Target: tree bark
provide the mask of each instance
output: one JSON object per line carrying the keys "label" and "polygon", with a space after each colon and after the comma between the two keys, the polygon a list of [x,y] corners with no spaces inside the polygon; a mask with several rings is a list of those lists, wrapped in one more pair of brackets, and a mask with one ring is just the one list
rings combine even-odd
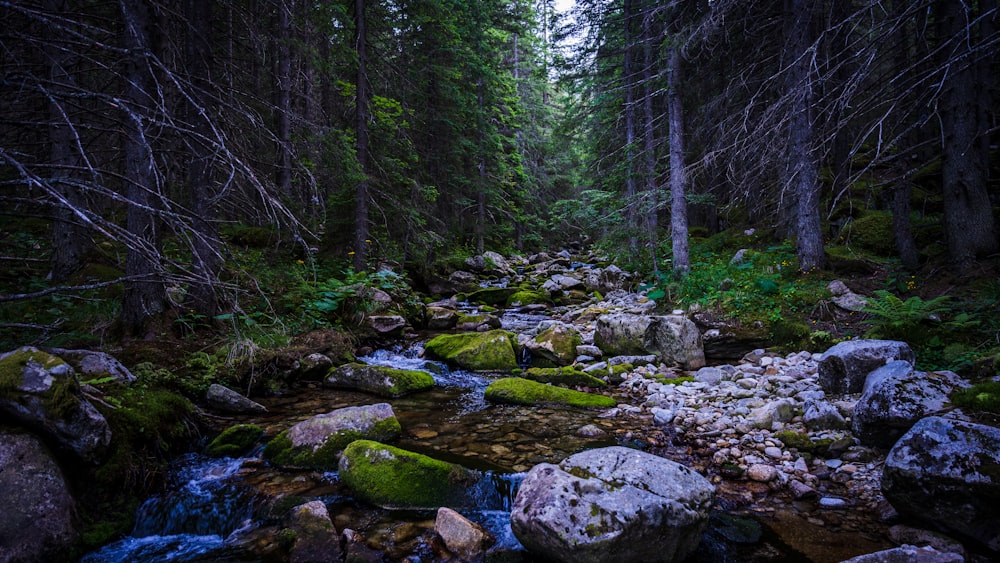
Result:
{"label": "tree bark", "polygon": [[276,44],[275,64],[276,104],[277,119],[276,128],[278,159],[275,180],[280,193],[292,197],[291,118],[292,114],[291,99],[292,84],[291,69],[291,45],[292,37],[289,0],[277,0],[276,36],[274,40]]}
{"label": "tree bark", "polygon": [[367,48],[367,34],[365,12],[365,0],[355,0],[355,37],[358,65],[356,83],[356,145],[358,165],[361,177],[357,184],[355,194],[355,220],[354,255],[353,264],[356,271],[364,271],[367,266],[367,255],[370,233],[369,228],[369,142],[370,96],[367,72],[368,57]]}
{"label": "tree bark", "polygon": [[668,111],[670,146],[671,231],[673,261],[672,269],[675,276],[684,276],[690,271],[690,263],[688,240],[688,219],[686,198],[689,181],[684,162],[684,154],[683,107],[680,92],[682,81],[682,56],[680,47],[675,45],[670,48],[667,55],[668,63],[667,82]]}
{"label": "tree bark", "polygon": [[979,119],[986,111],[981,107],[984,97],[979,90],[987,86],[978,81],[971,51],[977,40],[962,3],[951,0],[940,0],[935,6],[941,31],[940,40],[947,43],[942,50],[945,58],[940,64],[944,70],[939,104],[942,128],[942,171],[945,235],[952,265],[960,272],[967,271],[978,257],[997,251],[998,245],[987,187],[988,171],[988,153],[981,148],[988,123]]}
{"label": "tree bark", "polygon": [[657,182],[656,155],[655,120],[653,98],[653,78],[654,72],[653,45],[655,40],[653,28],[654,9],[647,7],[643,15],[643,112],[645,181],[644,194],[646,233],[651,255],[654,273],[658,272],[657,256],[658,246],[658,216],[659,187]]}
{"label": "tree bark", "polygon": [[634,58],[635,38],[632,29],[632,22],[634,18],[634,0],[624,0],[623,13],[624,41],[623,83],[625,98],[624,114],[626,135],[625,144],[626,173],[624,197],[626,203],[625,212],[625,225],[628,236],[628,245],[630,253],[634,256],[638,251],[636,201],[637,190],[635,174],[634,152],[635,136],[635,108],[634,93],[635,81]]}
{"label": "tree bark", "polygon": [[120,320],[125,334],[133,336],[145,335],[153,323],[166,309],[167,297],[158,262],[160,256],[158,223],[151,210],[156,200],[153,195],[159,189],[152,151],[143,123],[153,85],[147,57],[149,51],[151,15],[146,0],[120,0],[123,19],[123,44],[128,53],[122,125],[124,131],[123,146],[123,181],[128,205],[126,221],[128,233],[131,237],[125,267],[126,277],[132,280],[125,284]]}
{"label": "tree bark", "polygon": [[813,95],[813,80],[811,70],[811,62],[814,55],[811,31],[814,0],[786,0],[786,13],[789,20],[787,43],[788,73],[789,121],[789,169],[793,191],[797,200],[796,211],[797,252],[800,270],[805,272],[822,267],[825,261],[820,206],[820,189],[817,160],[814,154],[814,121],[812,113]]}
{"label": "tree bark", "polygon": [[[83,175],[83,141],[77,137],[78,133],[66,108],[61,103],[56,94],[49,94],[49,153],[52,170],[52,183],[61,200],[57,205],[52,234],[51,281],[61,284],[85,264],[87,254],[93,250],[94,246],[90,231],[82,225],[78,213],[86,209],[86,199],[74,182]],[[66,51],[58,45],[47,43],[47,51],[52,92],[76,90],[76,80],[74,67],[76,56]],[[69,8],[67,0],[46,0],[45,9],[53,14],[66,13]]]}
{"label": "tree bark", "polygon": [[190,76],[191,87],[188,110],[193,136],[189,142],[190,158],[188,166],[187,184],[191,199],[195,230],[192,243],[192,268],[197,278],[189,286],[186,306],[207,319],[213,319],[218,313],[219,299],[216,293],[216,287],[222,264],[216,219],[217,214],[213,204],[215,192],[212,183],[212,158],[211,143],[212,129],[209,121],[211,113],[211,97],[207,91],[211,83],[212,52],[210,43],[212,36],[212,3],[204,0],[186,0],[186,10],[189,24],[186,45],[186,66]]}

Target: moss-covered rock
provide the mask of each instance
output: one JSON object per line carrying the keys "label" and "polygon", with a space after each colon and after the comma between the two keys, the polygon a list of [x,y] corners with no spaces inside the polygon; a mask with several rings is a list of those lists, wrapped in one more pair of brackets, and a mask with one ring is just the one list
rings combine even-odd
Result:
{"label": "moss-covered rock", "polygon": [[425,344],[425,352],[458,367],[474,371],[511,370],[517,367],[515,348],[515,336],[511,333],[500,329],[481,333],[468,333],[448,335],[439,335]]}
{"label": "moss-covered rock", "polygon": [[39,434],[59,449],[68,450],[84,461],[97,463],[103,459],[111,439],[111,432],[107,420],[83,396],[71,366],[58,357],[33,347],[23,347],[0,356],[0,415],[14,421]]}
{"label": "moss-covered rock", "polygon": [[485,400],[500,403],[528,405],[549,404],[560,404],[570,406],[588,408],[608,408],[616,406],[616,402],[613,398],[603,395],[587,393],[541,383],[522,378],[504,378],[495,381],[489,385],[485,391]]}
{"label": "moss-covered rock", "polygon": [[545,383],[568,387],[603,387],[607,385],[604,381],[582,371],[574,367],[567,366],[558,368],[528,368],[520,377],[541,383]]}
{"label": "moss-covered rock", "polygon": [[339,478],[360,498],[370,503],[387,508],[435,508],[446,505],[460,504],[466,489],[481,477],[478,473],[461,466],[370,440],[358,440],[350,444],[344,451],[339,464]]}
{"label": "moss-covered rock", "polygon": [[579,333],[570,326],[559,323],[548,327],[540,332],[536,337],[525,345],[532,354],[532,363],[539,367],[568,366],[575,361],[577,355],[576,348],[583,343]]}
{"label": "moss-covered rock", "polygon": [[211,457],[235,457],[243,455],[250,451],[265,432],[262,428],[254,424],[239,424],[228,428],[213,439],[205,449],[205,454]]}
{"label": "moss-covered rock", "polygon": [[860,217],[848,222],[841,231],[840,236],[842,241],[848,246],[855,246],[879,256],[887,257],[892,256],[896,253],[895,246],[895,240],[892,230],[892,217],[889,211],[873,211],[869,210]]}
{"label": "moss-covered rock", "polygon": [[330,370],[323,382],[324,387],[337,388],[355,389],[386,397],[395,398],[432,388],[434,384],[433,376],[423,371],[398,369],[384,366],[377,366],[358,363],[349,363]]}
{"label": "moss-covered rock", "polygon": [[349,443],[361,439],[389,441],[398,438],[401,428],[390,406],[386,403],[358,407],[347,407],[313,417],[297,424],[282,432],[268,443],[263,452],[264,458],[279,466],[323,469],[330,470],[335,468],[341,453]]}
{"label": "moss-covered rock", "polygon": [[515,287],[490,287],[477,290],[467,295],[467,300],[470,302],[496,306],[501,306],[505,305],[510,297],[520,290]]}
{"label": "moss-covered rock", "polygon": [[487,313],[484,311],[478,314],[458,313],[454,328],[460,331],[480,332],[488,330],[499,329],[502,325],[501,320],[495,315]]}
{"label": "moss-covered rock", "polygon": [[547,296],[540,292],[527,290],[519,290],[508,298],[506,302],[506,307],[521,307],[536,304],[551,304],[552,301]]}

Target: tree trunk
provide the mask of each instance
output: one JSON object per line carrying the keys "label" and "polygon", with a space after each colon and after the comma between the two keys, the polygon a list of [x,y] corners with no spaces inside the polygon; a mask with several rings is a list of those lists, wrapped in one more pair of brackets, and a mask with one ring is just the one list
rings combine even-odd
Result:
{"label": "tree trunk", "polygon": [[989,123],[979,117],[986,111],[981,107],[984,96],[979,91],[987,86],[977,80],[971,49],[977,40],[962,3],[949,0],[942,0],[936,3],[941,42],[946,42],[942,49],[945,58],[940,65],[945,69],[939,104],[942,128],[942,172],[945,234],[950,258],[953,265],[959,272],[967,271],[978,257],[996,251],[998,247],[990,202],[987,190],[988,154],[980,147]]}
{"label": "tree trunk", "polygon": [[276,44],[275,65],[276,107],[277,117],[276,130],[278,155],[275,181],[280,192],[288,196],[292,195],[291,117],[292,113],[291,100],[292,81],[291,72],[291,45],[292,37],[289,0],[277,0],[276,36],[274,40]]}
{"label": "tree trunk", "polygon": [[123,17],[123,44],[128,52],[122,126],[124,131],[123,146],[123,181],[128,205],[126,221],[130,240],[125,268],[126,276],[130,278],[125,287],[120,318],[124,332],[132,336],[145,335],[153,322],[166,310],[167,297],[158,262],[160,257],[158,223],[150,208],[155,205],[159,188],[152,149],[147,138],[143,118],[151,101],[152,77],[147,61],[151,17],[146,0],[120,0]]}
{"label": "tree trunk", "polygon": [[190,158],[188,169],[187,183],[191,199],[195,231],[192,235],[192,268],[196,278],[189,286],[186,306],[207,319],[212,319],[217,315],[219,298],[216,294],[216,284],[222,264],[216,219],[216,210],[213,205],[214,193],[212,185],[212,152],[209,145],[212,131],[209,121],[211,97],[206,90],[210,87],[211,73],[212,3],[202,0],[186,0],[186,10],[189,24],[186,45],[186,66],[190,76],[191,88],[188,111],[194,138],[189,142]]}
{"label": "tree trunk", "polygon": [[657,216],[659,195],[656,166],[656,143],[654,122],[653,91],[654,62],[652,54],[655,39],[652,25],[655,11],[648,7],[643,15],[643,70],[642,75],[643,87],[644,162],[646,179],[644,189],[645,217],[646,229],[654,273],[658,271],[657,257],[658,245],[658,220]]}
{"label": "tree trunk", "polygon": [[682,55],[679,46],[672,46],[668,53],[667,89],[670,148],[671,231],[673,261],[672,269],[675,276],[684,276],[690,271],[690,263],[688,241],[688,220],[686,196],[689,182],[684,160],[683,106],[679,89],[681,85]]}
{"label": "tree trunk", "polygon": [[[85,264],[87,254],[95,247],[89,230],[81,224],[80,212],[86,209],[87,200],[73,181],[82,176],[84,162],[81,158],[84,140],[78,139],[76,130],[67,111],[56,96],[49,96],[49,125],[50,159],[53,170],[52,183],[61,200],[58,204],[52,234],[51,280],[56,283],[64,282]],[[75,90],[76,82],[74,66],[76,57],[58,46],[47,43],[47,52],[52,91]],[[67,0],[46,0],[45,9],[53,14],[67,13],[69,6]]]}
{"label": "tree trunk", "polygon": [[626,172],[624,196],[625,202],[625,225],[629,239],[628,246],[630,253],[634,256],[638,251],[638,243],[636,233],[637,226],[636,201],[637,189],[635,175],[634,150],[635,136],[635,111],[634,92],[635,74],[633,57],[635,37],[632,31],[632,21],[634,17],[633,0],[624,0],[623,14],[624,32],[624,48],[623,83],[625,98],[624,114],[626,134],[625,145]]}
{"label": "tree trunk", "polygon": [[811,70],[813,55],[811,29],[814,0],[786,0],[786,8],[790,23],[788,30],[787,55],[790,62],[788,74],[789,119],[789,169],[793,191],[797,200],[797,251],[800,269],[805,272],[822,267],[825,259],[820,211],[820,186],[818,178],[818,167],[814,153],[814,122],[812,114],[813,92],[813,80]]}
{"label": "tree trunk", "polygon": [[355,34],[358,65],[356,83],[356,143],[357,157],[361,178],[357,183],[355,197],[355,222],[354,255],[353,264],[356,271],[364,271],[367,266],[369,238],[369,142],[370,96],[367,72],[368,57],[367,50],[367,35],[364,0],[355,0]]}
{"label": "tree trunk", "polygon": [[[891,189],[892,201],[891,206],[894,241],[902,263],[905,269],[913,273],[919,266],[919,256],[912,233],[910,217],[912,190],[910,155],[904,152],[901,164],[897,167],[900,171],[895,184]],[[902,23],[909,0],[894,0],[892,4],[893,17],[898,21],[895,39],[893,60],[895,68],[894,72],[898,76],[904,75],[908,67],[913,64],[914,50],[911,46],[912,29],[908,22]],[[908,144],[907,150],[914,150],[919,141],[914,131],[904,137]],[[910,92],[897,86],[894,93],[909,106]]]}
{"label": "tree trunk", "polygon": [[485,123],[483,118],[485,109],[483,92],[484,84],[482,77],[477,80],[477,100],[480,119],[478,126],[478,140],[477,156],[478,173],[476,193],[477,201],[477,207],[475,229],[477,254],[481,254],[485,251],[486,209],[486,162],[484,134]]}

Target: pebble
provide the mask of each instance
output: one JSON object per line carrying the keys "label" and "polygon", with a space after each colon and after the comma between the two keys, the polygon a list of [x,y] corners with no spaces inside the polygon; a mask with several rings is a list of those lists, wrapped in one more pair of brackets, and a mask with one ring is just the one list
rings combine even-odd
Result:
{"label": "pebble", "polygon": [[778,474],[777,470],[773,465],[758,463],[750,466],[747,470],[747,477],[753,481],[762,482],[769,482],[775,479]]}
{"label": "pebble", "polygon": [[844,499],[833,497],[822,497],[819,502],[819,505],[824,508],[831,509],[835,509],[846,508],[848,504]]}

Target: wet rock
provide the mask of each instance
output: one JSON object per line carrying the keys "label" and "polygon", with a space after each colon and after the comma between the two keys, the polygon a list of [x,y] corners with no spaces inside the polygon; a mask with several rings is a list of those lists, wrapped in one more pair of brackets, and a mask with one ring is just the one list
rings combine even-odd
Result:
{"label": "wet rock", "polygon": [[455,327],[458,321],[458,312],[452,308],[448,308],[437,306],[429,306],[425,307],[425,315],[427,328],[431,330],[449,330]]}
{"label": "wet rock", "polygon": [[749,466],[746,473],[747,476],[750,480],[765,483],[774,480],[777,476],[777,470],[773,465],[758,463]]}
{"label": "wet rock", "polygon": [[486,251],[481,255],[473,256],[466,259],[465,264],[468,268],[476,272],[487,274],[502,275],[509,275],[514,273],[507,259],[500,254],[492,251]]}
{"label": "wet rock", "polygon": [[512,370],[518,366],[514,348],[516,341],[512,333],[500,329],[481,333],[451,334],[440,335],[425,343],[425,352],[430,356],[439,358],[449,363],[470,371]]}
{"label": "wet rock", "polygon": [[915,372],[908,362],[894,361],[870,373],[868,379],[872,384],[866,384],[864,392],[855,407],[852,422],[853,432],[862,444],[876,447],[889,448],[915,423],[921,418],[938,413],[948,406],[951,392],[957,388],[969,386],[956,374],[948,371],[934,372]]}
{"label": "wet rock", "polygon": [[77,543],[78,535],[72,523],[75,510],[75,504],[61,470],[40,440],[30,434],[1,431],[0,436],[0,498],[4,507],[0,512],[0,561],[50,561],[64,559]]}
{"label": "wet rock", "polygon": [[342,555],[339,536],[329,515],[325,503],[319,500],[315,500],[295,507],[291,513],[288,528],[295,532],[295,540],[290,552],[290,563],[334,563],[342,560]]}
{"label": "wet rock", "polygon": [[208,407],[213,410],[221,412],[237,414],[250,414],[263,413],[267,412],[266,407],[222,385],[212,383],[206,392],[205,400]]}
{"label": "wet rock", "polygon": [[371,315],[366,318],[370,328],[378,335],[384,337],[397,337],[402,335],[407,325],[407,321],[404,317],[397,315]]}
{"label": "wet rock", "polygon": [[753,428],[771,429],[775,422],[785,422],[791,420],[794,415],[795,409],[795,403],[787,399],[783,399],[767,403],[767,404],[752,411],[746,418],[747,423]]}
{"label": "wet rock", "polygon": [[333,366],[333,362],[329,357],[324,354],[318,353],[311,353],[300,359],[297,371],[301,379],[312,380],[316,380],[321,379],[329,370]]}
{"label": "wet rock", "polygon": [[238,457],[249,452],[263,435],[264,431],[261,427],[254,424],[239,424],[228,428],[213,439],[205,449],[205,454],[211,457]]}
{"label": "wet rock", "polygon": [[440,537],[449,551],[463,561],[474,561],[483,558],[486,548],[495,541],[491,534],[481,526],[469,520],[457,512],[447,507],[440,507],[437,513],[434,526],[434,530]]}
{"label": "wet rock", "polygon": [[45,438],[56,448],[67,450],[86,462],[97,463],[103,459],[111,439],[111,430],[105,418],[83,397],[72,367],[58,357],[33,347],[25,347],[0,355],[0,414]]}
{"label": "wet rock", "polygon": [[516,537],[531,553],[561,561],[600,562],[613,560],[626,561],[681,561],[695,549],[707,524],[715,488],[701,475],[677,463],[639,451],[621,447],[610,447],[586,451],[566,458],[558,466],[546,463],[533,467],[522,482],[511,512],[511,527]]}
{"label": "wet rock", "polygon": [[953,553],[942,553],[929,546],[919,547],[905,545],[900,547],[855,557],[843,561],[840,563],[964,563],[964,558],[960,555]]}
{"label": "wet rock", "polygon": [[552,297],[557,297],[562,295],[563,293],[584,288],[584,282],[575,277],[562,274],[555,274],[541,286],[541,290]]}
{"label": "wet rock", "polygon": [[582,344],[582,339],[578,331],[569,326],[560,323],[556,323],[541,331],[535,338],[526,340],[525,346],[532,355],[532,363],[540,367],[557,366],[567,366],[573,363],[576,358],[578,346]]}
{"label": "wet rock", "polygon": [[465,502],[465,490],[479,480],[480,474],[457,465],[432,458],[427,456],[368,440],[357,440],[348,445],[340,459],[339,474],[341,481],[363,500],[384,508],[437,508],[443,506],[462,506]]}
{"label": "wet rock", "polygon": [[501,328],[503,322],[495,315],[482,313],[476,314],[471,314],[459,312],[457,318],[454,329],[461,331],[472,332],[484,332]]}
{"label": "wet rock", "polygon": [[283,466],[329,469],[336,467],[339,454],[349,444],[355,440],[362,439],[389,441],[398,438],[401,428],[390,405],[386,402],[372,405],[343,408],[309,418],[278,434],[264,449],[264,458],[278,465]]}
{"label": "wet rock", "polygon": [[925,522],[964,537],[975,539],[995,552],[1000,552],[1000,507],[996,501],[1000,494],[1000,444],[1000,429],[979,424],[934,416],[921,419],[895,444],[886,459],[881,482],[882,492],[902,516]]}
{"label": "wet rock", "polygon": [[603,430],[592,424],[588,424],[577,429],[577,435],[588,438],[595,438],[607,435],[607,432]]}
{"label": "wet rock", "polygon": [[382,366],[357,363],[349,363],[330,370],[323,382],[324,387],[337,388],[356,389],[384,397],[397,398],[434,387],[434,378],[428,373],[423,371],[399,369]]}
{"label": "wet rock", "polygon": [[865,380],[869,373],[893,360],[902,360],[914,364],[915,357],[911,349],[905,342],[881,340],[853,340],[839,343],[828,349],[821,357],[818,368],[820,387],[828,394],[858,393],[862,391]]}
{"label": "wet rock", "polygon": [[790,480],[788,484],[788,488],[794,499],[798,500],[802,500],[815,497],[817,494],[816,490],[801,481],[795,480]]}
{"label": "wet rock", "polygon": [[593,268],[588,270],[584,275],[583,281],[588,291],[596,291],[606,295],[612,291],[622,289],[624,284],[628,280],[628,275],[615,265],[610,265],[605,268]]}

